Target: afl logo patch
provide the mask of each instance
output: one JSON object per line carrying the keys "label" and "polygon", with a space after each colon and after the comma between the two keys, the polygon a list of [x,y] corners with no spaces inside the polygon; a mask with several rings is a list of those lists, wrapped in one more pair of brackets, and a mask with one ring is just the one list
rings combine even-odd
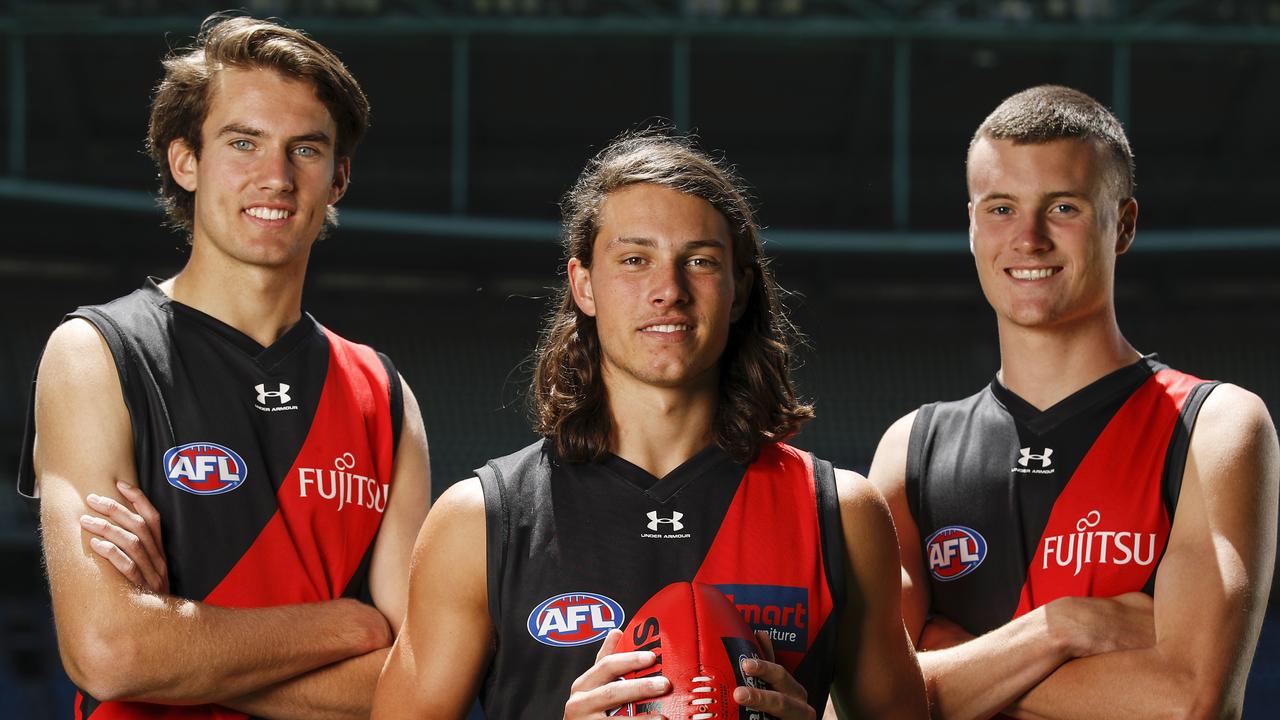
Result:
{"label": "afl logo patch", "polygon": [[247,469],[243,460],[237,453],[225,446],[207,443],[191,443],[169,449],[165,454],[163,460],[166,478],[173,487],[198,495],[214,495],[228,492],[240,486],[247,476]]}
{"label": "afl logo patch", "polygon": [[611,598],[593,593],[565,593],[545,600],[530,613],[527,624],[530,635],[539,642],[556,647],[569,647],[587,644],[604,638],[609,630],[622,627],[625,615],[621,606]]}
{"label": "afl logo patch", "polygon": [[987,553],[987,542],[977,531],[967,527],[954,525],[941,528],[928,537],[925,542],[925,548],[929,569],[934,578],[943,582],[953,581],[974,571],[983,561]]}

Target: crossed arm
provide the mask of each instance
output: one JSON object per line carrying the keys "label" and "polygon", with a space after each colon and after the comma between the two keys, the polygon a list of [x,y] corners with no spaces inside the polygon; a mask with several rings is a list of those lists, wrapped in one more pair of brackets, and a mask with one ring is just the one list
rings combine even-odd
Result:
{"label": "crossed arm", "polygon": [[901,534],[904,619],[917,644],[935,717],[984,719],[1000,711],[1026,719],[1061,719],[1109,716],[1201,718],[1239,717],[1246,679],[1263,618],[1275,554],[1277,498],[1280,463],[1275,427],[1258,397],[1235,386],[1223,385],[1214,390],[1203,405],[1192,437],[1176,514],[1165,555],[1157,571],[1154,600],[1135,592],[1113,598],[1061,598],[975,639],[942,617],[925,622],[929,599],[918,534],[904,495],[907,442],[914,415],[908,415],[890,428],[879,446],[870,476],[887,498]]}
{"label": "crossed arm", "polygon": [[[42,535],[61,653],[67,673],[75,683],[99,700],[126,699],[178,704],[216,703],[271,717],[345,717],[366,714],[378,670],[404,611],[404,586],[411,540],[426,509],[429,485],[425,436],[415,400],[406,389],[404,434],[396,455],[392,495],[375,548],[369,577],[377,609],[349,599],[254,609],[221,608],[157,592],[129,581],[111,562],[133,561],[115,543],[91,542],[107,523],[81,523],[99,513],[115,521],[124,507],[136,506],[126,494],[136,484],[131,427],[114,364],[105,343],[89,323],[74,319],[55,330],[42,359],[37,387],[35,468],[41,493]],[[134,545],[121,542],[159,582],[163,563],[142,559],[158,549],[159,528],[133,527]],[[106,500],[95,504],[85,502],[90,494]],[[142,538],[152,532],[149,549]]]}

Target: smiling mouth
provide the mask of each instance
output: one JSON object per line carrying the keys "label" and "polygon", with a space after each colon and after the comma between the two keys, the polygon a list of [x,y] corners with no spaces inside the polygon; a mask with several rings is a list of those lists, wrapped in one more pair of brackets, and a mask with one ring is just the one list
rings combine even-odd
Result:
{"label": "smiling mouth", "polygon": [[1042,268],[1009,268],[1005,271],[1014,278],[1020,280],[1038,280],[1047,278],[1061,271],[1062,267],[1044,267]]}
{"label": "smiling mouth", "polygon": [[288,219],[294,212],[287,210],[262,207],[251,207],[245,209],[244,212],[254,218],[270,221]]}
{"label": "smiling mouth", "polygon": [[658,325],[653,325],[642,328],[642,332],[669,333],[692,330],[692,326],[685,324],[662,324]]}

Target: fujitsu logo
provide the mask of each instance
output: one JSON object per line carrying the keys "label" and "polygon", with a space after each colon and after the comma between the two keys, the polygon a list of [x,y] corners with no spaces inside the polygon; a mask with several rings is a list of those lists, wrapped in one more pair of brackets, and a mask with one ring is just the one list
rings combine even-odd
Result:
{"label": "fujitsu logo", "polygon": [[322,500],[336,501],[338,512],[349,504],[374,510],[379,513],[384,513],[389,495],[389,484],[380,484],[377,479],[350,472],[356,466],[356,458],[352,453],[347,452],[334,459],[334,469],[309,468],[299,467],[298,472],[300,498],[307,498],[309,485]]}
{"label": "fujitsu logo", "polygon": [[1097,564],[1126,565],[1134,563],[1145,566],[1151,565],[1155,560],[1156,533],[1143,533],[1128,531],[1092,530],[1101,523],[1101,513],[1096,509],[1090,511],[1076,522],[1076,533],[1046,537],[1043,546],[1042,570],[1049,570],[1051,559],[1055,567],[1074,567],[1073,576],[1078,576],[1084,566]]}
{"label": "fujitsu logo", "polygon": [[646,514],[650,521],[647,526],[651,530],[657,532],[661,524],[666,524],[670,525],[672,531],[679,531],[683,529],[684,525],[680,521],[684,514],[677,511],[672,511],[672,517],[668,518],[663,518],[658,515],[657,511],[651,511]]}

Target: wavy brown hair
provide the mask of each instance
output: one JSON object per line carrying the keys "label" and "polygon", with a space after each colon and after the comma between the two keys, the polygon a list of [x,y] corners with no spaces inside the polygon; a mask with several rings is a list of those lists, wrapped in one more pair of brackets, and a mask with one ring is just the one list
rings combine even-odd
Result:
{"label": "wavy brown hair", "polygon": [[[732,237],[732,259],[737,283],[752,278],[744,313],[732,326],[720,363],[719,401],[713,427],[714,443],[742,464],[755,459],[764,443],[788,438],[815,415],[812,406],[799,400],[790,376],[793,360],[792,344],[798,336],[781,303],[779,289],[763,255],[759,228],[740,182],[732,170],[698,149],[691,140],[659,129],[624,133],[590,160],[562,202],[564,259],[576,258],[590,269],[602,202],[611,192],[637,183],[651,183],[707,200],[726,220]],[[584,314],[573,300],[566,277],[560,289],[556,308],[546,319],[537,350],[530,397],[535,429],[553,442],[558,456],[569,462],[595,461],[607,454],[613,428],[601,371],[601,349],[594,318]]]}
{"label": "wavy brown hair", "polygon": [[[163,62],[165,73],[152,98],[146,147],[160,175],[159,199],[172,226],[192,233],[195,194],[178,185],[169,168],[167,151],[172,141],[181,140],[199,156],[202,148],[201,129],[212,103],[212,81],[221,68],[270,69],[288,78],[310,83],[336,123],[335,151],[338,158],[350,158],[369,125],[369,102],[358,83],[332,51],[300,31],[273,22],[219,13],[205,19],[192,47],[172,51]],[[336,210],[331,206],[327,209],[326,225],[337,224]]]}

